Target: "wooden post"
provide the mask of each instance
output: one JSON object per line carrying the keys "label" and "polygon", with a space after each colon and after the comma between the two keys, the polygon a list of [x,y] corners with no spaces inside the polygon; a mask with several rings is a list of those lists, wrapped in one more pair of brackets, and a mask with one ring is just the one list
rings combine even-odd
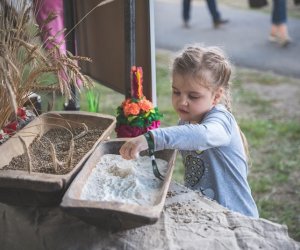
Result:
{"label": "wooden post", "polygon": [[124,28],[125,33],[124,37],[125,41],[124,40],[125,48],[125,68],[124,66],[125,74],[125,94],[126,98],[131,96],[131,81],[130,77],[131,67],[136,64],[136,39],[135,24],[136,20],[135,9],[135,0],[125,0],[124,13],[125,22],[124,23],[125,27]]}
{"label": "wooden post", "polygon": [[[68,37],[65,37],[66,47],[68,51],[69,51],[74,55],[76,55],[75,31],[76,30],[72,29],[75,25],[74,18],[74,8],[73,1],[67,0],[63,0],[64,2],[64,25],[66,29],[66,34],[68,34]],[[79,96],[75,86],[73,84],[71,87],[71,92],[72,98],[68,102],[64,104],[64,109],[67,110],[78,110],[80,109]]]}

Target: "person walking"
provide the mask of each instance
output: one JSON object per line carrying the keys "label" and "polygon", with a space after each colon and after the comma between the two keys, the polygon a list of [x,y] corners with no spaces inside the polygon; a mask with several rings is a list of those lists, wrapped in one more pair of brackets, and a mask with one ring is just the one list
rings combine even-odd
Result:
{"label": "person walking", "polygon": [[[225,19],[222,19],[221,16],[220,12],[219,12],[216,0],[206,0],[207,6],[209,11],[212,18],[214,28],[217,28],[224,24],[228,23],[229,20]],[[191,0],[183,0],[183,16],[184,26],[185,28],[189,28],[190,26],[189,24],[190,18],[191,4]]]}
{"label": "person walking", "polygon": [[286,0],[273,0],[273,4],[271,18],[271,24],[272,22],[269,38],[270,41],[279,43],[283,47],[288,45],[291,41],[291,39],[288,32],[287,23],[287,19]]}

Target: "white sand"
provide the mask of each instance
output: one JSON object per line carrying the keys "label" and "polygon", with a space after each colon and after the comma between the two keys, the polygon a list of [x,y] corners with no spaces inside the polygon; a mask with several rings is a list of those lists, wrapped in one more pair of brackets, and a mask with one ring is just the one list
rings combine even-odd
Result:
{"label": "white sand", "polygon": [[[154,176],[150,157],[146,156],[140,157],[136,160],[125,160],[120,155],[110,154],[105,154],[101,159],[93,170],[82,190],[81,199],[97,201],[116,201],[126,203],[144,205],[152,205],[156,203],[156,200],[159,196],[159,191],[163,182]],[[165,176],[167,169],[167,161],[160,159],[156,159],[157,164],[160,171]]]}

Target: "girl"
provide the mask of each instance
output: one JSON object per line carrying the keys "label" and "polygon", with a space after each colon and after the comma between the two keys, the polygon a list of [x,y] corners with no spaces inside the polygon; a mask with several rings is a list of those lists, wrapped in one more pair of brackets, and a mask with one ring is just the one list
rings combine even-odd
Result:
{"label": "girl", "polygon": [[247,161],[247,143],[240,130],[234,117],[230,111],[230,98],[229,81],[231,73],[231,66],[220,49],[212,47],[204,48],[195,45],[188,47],[174,59],[172,73],[172,104],[180,118],[179,125],[170,127],[152,130],[145,135],[141,135],[126,142],[120,149],[120,153],[124,159],[134,159],[140,151],[148,149],[148,145],[154,145],[154,150],[173,149],[179,149],[182,155],[185,167],[184,181],[186,186],[194,190],[199,190],[206,196],[216,201],[225,207],[248,216],[258,217],[258,212],[247,181],[248,166]]}

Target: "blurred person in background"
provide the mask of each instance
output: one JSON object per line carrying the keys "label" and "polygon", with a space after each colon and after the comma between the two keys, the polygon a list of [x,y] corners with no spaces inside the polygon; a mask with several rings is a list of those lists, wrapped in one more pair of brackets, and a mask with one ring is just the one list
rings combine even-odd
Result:
{"label": "blurred person in background", "polygon": [[[34,13],[36,18],[36,21],[40,28],[42,32],[41,33],[42,42],[45,49],[49,50],[56,46],[58,49],[57,53],[63,55],[67,55],[67,44],[65,36],[65,32],[66,28],[64,17],[64,0],[33,0]],[[77,91],[75,87],[76,86],[72,86],[72,98],[65,102],[64,107],[65,110],[79,110],[80,108],[79,99]],[[78,88],[82,88],[82,81],[78,78],[76,82]],[[60,77],[64,77],[64,73],[62,73]],[[53,18],[50,22],[49,19]],[[75,51],[72,52],[75,53]]]}
{"label": "blurred person in background", "polygon": [[[229,22],[230,21],[226,19],[222,19],[219,11],[218,8],[217,4],[215,0],[206,0],[207,6],[211,15],[213,20],[213,24],[214,28],[218,28],[220,26]],[[183,0],[183,16],[184,26],[185,28],[189,28],[190,27],[189,23],[190,17],[191,4],[191,0]]]}
{"label": "blurred person in background", "polygon": [[287,23],[287,15],[286,0],[273,0],[273,4],[271,18],[271,23],[272,23],[270,32],[269,39],[271,42],[275,42],[279,44],[284,47],[288,45],[291,41],[291,39],[288,32]]}
{"label": "blurred person in background", "polygon": [[[66,54],[66,44],[64,34],[65,25],[64,24],[64,9],[63,0],[33,0],[34,9],[37,23],[40,27],[42,31],[42,38],[44,45],[46,49],[51,49],[54,45],[57,45],[61,54]],[[45,23],[49,16],[51,12],[56,16],[53,20]]]}

